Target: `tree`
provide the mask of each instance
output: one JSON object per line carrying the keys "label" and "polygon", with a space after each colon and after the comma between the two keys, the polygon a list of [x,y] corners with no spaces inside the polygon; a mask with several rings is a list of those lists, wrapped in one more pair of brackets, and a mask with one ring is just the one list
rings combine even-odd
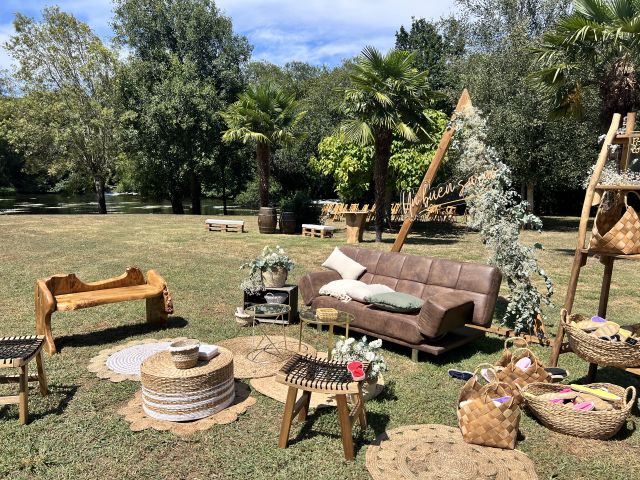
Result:
{"label": "tree", "polygon": [[292,144],[296,139],[295,128],[306,113],[299,108],[299,104],[294,95],[270,83],[258,85],[252,85],[222,114],[229,128],[223,134],[223,140],[228,142],[237,141],[254,144],[256,148],[256,157],[259,182],[260,206],[265,207],[269,206],[269,178],[270,174],[272,149],[282,145]]}
{"label": "tree", "polygon": [[15,33],[5,45],[8,51],[20,63],[17,75],[24,98],[15,104],[18,111],[13,124],[5,125],[11,143],[32,163],[39,163],[52,172],[63,170],[78,176],[85,176],[93,180],[100,213],[106,213],[105,184],[112,172],[115,158],[119,150],[117,122],[113,91],[118,62],[115,53],[107,48],[86,24],[55,7],[43,9],[41,23],[17,13],[14,23]]}
{"label": "tree", "polygon": [[544,68],[534,75],[553,99],[552,114],[556,116],[583,116],[585,91],[595,88],[601,99],[600,124],[603,131],[607,128],[614,113],[625,114],[640,107],[640,90],[636,70],[636,65],[640,48],[640,0],[574,0],[574,9],[571,14],[559,20],[554,27],[545,33],[537,50],[539,62]]}
{"label": "tree", "polygon": [[241,69],[248,59],[251,49],[245,37],[233,33],[231,20],[220,13],[213,0],[116,0],[114,26],[119,42],[130,50],[131,56],[123,75],[121,93],[126,112],[123,117],[127,128],[127,141],[130,156],[144,175],[137,176],[142,190],[156,196],[169,195],[174,213],[184,213],[182,202],[186,190],[190,192],[193,214],[199,214],[203,180],[221,160],[215,157],[220,153],[220,137],[224,124],[218,112],[226,107],[244,87]]}
{"label": "tree", "polygon": [[394,49],[384,55],[372,47],[366,47],[351,68],[349,73],[350,85],[345,91],[345,111],[346,117],[341,126],[341,131],[347,140],[364,145],[374,144],[374,165],[373,169],[375,200],[376,242],[381,241],[385,221],[387,182],[392,143],[394,134],[410,142],[414,142],[430,137],[428,127],[432,122],[423,112],[438,95],[429,88],[428,72],[424,71],[420,72],[413,67],[415,54]]}

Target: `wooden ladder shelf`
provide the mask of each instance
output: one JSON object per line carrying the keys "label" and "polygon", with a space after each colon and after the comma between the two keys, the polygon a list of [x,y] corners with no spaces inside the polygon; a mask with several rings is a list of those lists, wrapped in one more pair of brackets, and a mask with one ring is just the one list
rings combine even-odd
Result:
{"label": "wooden ladder shelf", "polygon": [[[625,191],[640,190],[640,186],[634,185],[603,185],[599,183],[601,175],[607,161],[610,145],[617,144],[622,145],[622,150],[619,166],[622,171],[627,169],[631,142],[640,138],[640,133],[634,133],[635,123],[635,112],[627,113],[627,123],[623,133],[618,132],[620,126],[621,114],[614,114],[611,124],[603,144],[587,189],[580,219],[577,244],[568,287],[563,308],[570,314],[573,307],[581,269],[586,265],[588,258],[598,256],[604,267],[599,302],[598,315],[605,318],[607,313],[607,308],[614,263],[617,260],[627,260],[636,261],[640,260],[640,255],[629,255],[599,252],[590,250],[586,242],[587,230],[591,208],[599,204],[604,192],[608,190]],[[562,320],[559,325],[549,363],[552,367],[557,365],[560,354],[571,351],[569,344],[564,342],[565,329]],[[594,381],[597,371],[598,364],[589,364],[588,382]],[[628,368],[624,370],[640,376],[640,368]]]}

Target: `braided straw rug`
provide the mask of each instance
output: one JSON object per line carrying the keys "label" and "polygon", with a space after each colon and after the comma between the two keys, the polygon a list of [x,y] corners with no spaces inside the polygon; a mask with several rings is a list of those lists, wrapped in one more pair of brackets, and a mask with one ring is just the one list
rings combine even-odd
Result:
{"label": "braided straw rug", "polygon": [[366,467],[374,480],[405,479],[458,480],[537,480],[533,463],[525,454],[517,450],[505,450],[468,444],[463,441],[459,429],[441,425],[430,424],[405,426],[390,430],[379,435],[371,446],[366,449]]}
{"label": "braided straw rug", "polygon": [[230,406],[219,412],[207,417],[198,420],[187,422],[177,422],[162,420],[158,420],[147,416],[143,410],[141,392],[137,392],[133,399],[118,411],[118,414],[124,416],[125,420],[130,423],[130,429],[135,432],[151,428],[160,431],[169,431],[179,436],[188,436],[200,431],[208,430],[215,425],[232,423],[251,406],[256,403],[256,399],[250,396],[250,390],[248,386],[240,382],[236,382],[235,387],[235,397],[234,401]]}
{"label": "braided straw rug", "polygon": [[96,356],[91,359],[88,366],[88,370],[96,374],[99,378],[108,380],[112,382],[120,382],[125,380],[140,381],[140,366],[142,362],[152,355],[167,348],[172,341],[187,339],[186,337],[170,338],[166,338],[159,340],[155,339],[133,340],[123,344],[110,348],[102,350]]}
{"label": "braided straw rug", "polygon": [[[236,379],[253,378],[258,378],[272,376],[281,368],[288,358],[279,358],[265,350],[271,345],[262,335],[237,337],[215,343],[218,345],[227,348],[233,352],[234,356],[234,375]],[[290,337],[286,337],[286,351],[292,355],[296,353],[307,354],[315,354],[316,350],[310,345],[303,342],[299,353],[298,351],[298,339],[294,339]],[[280,335],[269,335],[269,339],[280,348],[284,349],[285,336]],[[251,356],[257,361],[249,360],[246,355],[257,349],[263,349],[263,351]]]}

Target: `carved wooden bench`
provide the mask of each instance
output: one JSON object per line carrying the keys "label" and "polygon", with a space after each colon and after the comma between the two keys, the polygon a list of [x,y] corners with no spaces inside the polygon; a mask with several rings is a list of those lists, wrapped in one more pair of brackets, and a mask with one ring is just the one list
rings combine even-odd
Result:
{"label": "carved wooden bench", "polygon": [[324,225],[306,224],[302,224],[302,235],[305,236],[325,238],[332,237],[335,227],[331,226]]}
{"label": "carved wooden bench", "polygon": [[140,269],[136,267],[128,267],[122,276],[96,282],[86,283],[77,278],[75,274],[55,275],[45,279],[37,280],[35,291],[36,328],[37,334],[46,336],[44,349],[50,354],[56,353],[56,348],[51,330],[51,314],[56,311],[70,311],[112,303],[146,299],[146,314],[147,322],[164,326],[168,320],[168,314],[173,313],[173,304],[165,282],[155,270],[148,270],[146,282]]}
{"label": "carved wooden bench", "polygon": [[244,233],[244,221],[240,220],[209,219],[205,220],[205,229],[208,231],[218,231],[231,232]]}

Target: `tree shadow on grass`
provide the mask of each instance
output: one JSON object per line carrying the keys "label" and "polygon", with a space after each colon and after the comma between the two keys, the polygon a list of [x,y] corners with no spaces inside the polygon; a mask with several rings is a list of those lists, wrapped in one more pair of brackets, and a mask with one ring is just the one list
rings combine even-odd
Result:
{"label": "tree shadow on grass", "polygon": [[70,335],[58,337],[55,340],[58,350],[61,351],[66,347],[77,347],[103,345],[116,342],[122,340],[135,336],[156,332],[164,336],[168,330],[181,329],[188,325],[188,321],[184,318],[179,316],[170,316],[167,327],[161,327],[146,322],[109,328],[87,333]]}

